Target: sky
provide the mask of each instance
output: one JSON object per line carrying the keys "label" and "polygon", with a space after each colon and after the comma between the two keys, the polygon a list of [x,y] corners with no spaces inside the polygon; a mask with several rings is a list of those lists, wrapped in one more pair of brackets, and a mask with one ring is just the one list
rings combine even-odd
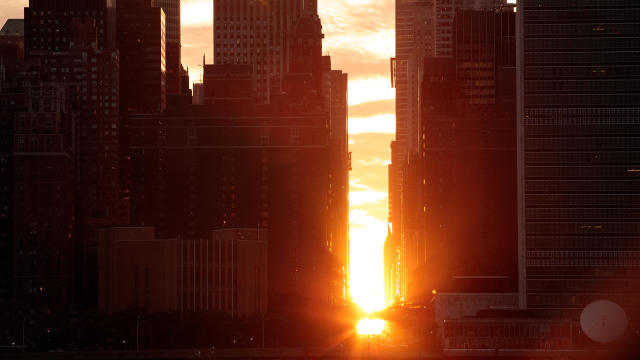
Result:
{"label": "sky", "polygon": [[[395,51],[394,0],[317,0],[325,36],[323,48],[324,55],[331,55],[333,69],[340,69],[349,74],[349,130],[353,169],[350,175],[350,235],[353,255],[351,265],[352,279],[358,279],[358,284],[351,283],[354,296],[381,296],[377,292],[382,291],[382,248],[386,234],[388,207],[388,173],[387,166],[390,162],[390,142],[395,138],[395,90],[390,87],[389,62]],[[212,0],[182,0],[182,62],[189,70],[192,82],[200,79],[202,56],[206,55],[207,63],[212,63],[213,45],[212,23],[213,19]],[[4,24],[6,18],[23,18],[23,7],[28,6],[28,0],[0,0],[0,23]],[[378,276],[371,276],[373,271]]]}

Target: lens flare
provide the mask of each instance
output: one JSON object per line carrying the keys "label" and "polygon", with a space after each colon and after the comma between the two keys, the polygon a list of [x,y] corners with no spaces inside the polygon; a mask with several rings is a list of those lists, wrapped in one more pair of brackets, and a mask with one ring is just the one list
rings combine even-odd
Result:
{"label": "lens flare", "polygon": [[380,335],[384,331],[385,325],[385,321],[380,319],[372,319],[366,318],[359,321],[357,325],[357,331],[358,335],[371,336],[375,336]]}

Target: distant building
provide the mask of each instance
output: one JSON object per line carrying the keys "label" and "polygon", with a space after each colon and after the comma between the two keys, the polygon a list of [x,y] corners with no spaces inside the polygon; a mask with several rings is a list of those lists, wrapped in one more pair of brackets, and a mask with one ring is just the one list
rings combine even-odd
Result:
{"label": "distant building", "polygon": [[116,2],[111,0],[89,0],[85,1],[69,0],[29,0],[29,6],[24,8],[25,34],[25,51],[28,56],[33,51],[64,51],[69,49],[72,37],[70,25],[74,18],[91,18],[95,21],[96,27],[93,34],[96,49],[114,48],[116,36],[115,30]]}
{"label": "distant building", "polygon": [[520,33],[518,41],[518,152],[520,303],[523,308],[540,310],[559,318],[577,318],[584,307],[593,301],[605,299],[615,302],[625,310],[630,320],[630,329],[640,321],[640,281],[636,275],[640,264],[640,146],[638,142],[640,111],[640,84],[636,77],[640,64],[637,39],[640,35],[634,2],[592,2],[587,8],[580,2],[537,2],[519,1],[517,9]]}
{"label": "distant building", "polygon": [[197,240],[180,240],[179,287],[179,307],[181,311],[224,311],[235,318],[245,318],[263,314],[267,311],[268,297],[267,273],[268,229],[229,228],[212,231],[212,238]]}
{"label": "distant building", "polygon": [[328,247],[340,262],[341,267],[340,271],[343,275],[343,280],[335,289],[336,293],[332,298],[343,300],[348,295],[349,263],[349,172],[351,170],[350,155],[348,147],[348,75],[339,70],[331,70],[329,74],[330,78],[330,132],[329,136],[330,148],[330,176],[329,203],[329,222]]}
{"label": "distant building", "polygon": [[282,89],[283,76],[288,72],[291,55],[287,49],[287,38],[293,27],[304,13],[317,17],[317,0],[278,0],[262,1],[240,0],[215,0],[213,12],[214,20],[214,61],[215,65],[230,64],[239,64],[252,65],[256,80],[256,93],[258,103],[270,103],[272,95],[277,95]]}
{"label": "distant building", "polygon": [[25,45],[24,34],[24,19],[8,19],[0,30],[0,56],[4,58],[13,57],[20,59],[24,58],[24,49]]}
{"label": "distant building", "polygon": [[116,227],[99,230],[98,253],[98,280],[99,284],[98,301],[98,309],[108,313],[115,313],[127,310],[141,310],[152,313],[176,311],[178,307],[178,268],[180,252],[178,240],[174,239],[156,239],[154,229],[150,227]]}
{"label": "distant building", "polygon": [[195,105],[204,105],[205,101],[204,90],[204,84],[202,83],[193,83],[193,97],[192,104]]}
{"label": "distant building", "polygon": [[204,98],[204,104],[211,104],[223,102],[227,104],[249,105],[253,104],[255,96],[255,79],[253,75],[253,69],[251,65],[242,65],[229,64],[225,65],[204,65],[203,76]]}
{"label": "distant building", "polygon": [[[181,64],[181,0],[153,0],[153,6],[162,8],[166,17],[166,45],[167,93],[170,94],[184,93],[183,88],[185,84],[181,76],[182,65]],[[187,79],[186,83],[187,89],[189,85]]]}
{"label": "distant building", "polygon": [[119,5],[117,9],[117,47],[120,54],[120,82],[121,108],[123,112],[143,113],[148,112],[161,112],[166,108],[167,96],[167,72],[166,19],[165,12],[160,8],[150,6],[150,1],[144,2],[135,1]]}

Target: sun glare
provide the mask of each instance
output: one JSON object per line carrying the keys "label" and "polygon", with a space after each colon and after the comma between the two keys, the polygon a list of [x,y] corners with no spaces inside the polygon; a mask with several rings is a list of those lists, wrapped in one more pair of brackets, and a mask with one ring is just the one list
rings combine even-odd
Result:
{"label": "sun glare", "polygon": [[386,307],[384,292],[384,262],[383,258],[384,238],[386,234],[386,225],[373,218],[371,218],[365,228],[352,228],[350,232],[351,242],[351,248],[350,257],[351,265],[350,280],[351,296],[354,302],[361,307],[364,312],[371,313],[382,310]]}
{"label": "sun glare", "polygon": [[380,319],[372,319],[366,318],[359,321],[357,325],[357,331],[358,335],[371,336],[375,336],[380,335],[384,331],[385,325],[385,321]]}

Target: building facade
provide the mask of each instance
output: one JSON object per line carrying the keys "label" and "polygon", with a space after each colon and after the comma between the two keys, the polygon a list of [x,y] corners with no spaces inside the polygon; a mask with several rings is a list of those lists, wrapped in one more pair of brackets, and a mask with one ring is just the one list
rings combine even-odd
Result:
{"label": "building facade", "polygon": [[3,58],[12,57],[15,55],[16,58],[20,59],[24,58],[24,50],[25,46],[24,33],[24,19],[8,19],[0,30],[0,54]]}
{"label": "building facade", "polygon": [[[463,0],[396,0],[396,55],[391,60],[391,82],[396,91],[396,138],[392,145],[392,163],[389,167],[389,220],[392,224],[391,229],[391,240],[398,249],[405,247],[406,236],[415,238],[416,234],[404,234],[406,216],[402,211],[408,204],[403,204],[403,200],[415,197],[419,189],[404,189],[403,185],[410,174],[405,175],[407,164],[412,154],[421,155],[421,111],[422,103],[421,84],[424,76],[423,67],[424,57],[453,58],[454,31],[453,27],[456,10],[461,9],[490,10],[498,9],[507,2],[500,0],[467,1]],[[401,262],[400,267],[405,268],[405,264]],[[407,293],[404,289],[399,293]],[[409,183],[416,182],[409,179]]]}
{"label": "building facade", "polygon": [[[181,0],[153,0],[153,6],[162,8],[166,17],[166,51],[167,93],[173,94],[184,93],[181,89],[184,85],[181,76],[182,65],[181,62]],[[189,86],[187,79],[187,89]]]}
{"label": "building facade", "polygon": [[120,78],[121,108],[123,112],[161,112],[166,108],[167,82],[167,42],[166,23],[167,19],[162,8],[152,7],[148,4],[136,2],[119,6],[117,10],[117,47],[120,54]]}
{"label": "building facade", "polygon": [[518,1],[518,136],[520,303],[524,308],[545,310],[558,316],[576,317],[585,306],[597,299],[608,299],[623,307],[632,321],[637,321],[640,304],[638,269],[640,262],[638,235],[640,228],[638,221],[640,191],[638,171],[640,149],[637,141],[640,115],[637,74],[640,60],[636,38],[640,35],[636,3],[631,1],[602,2],[532,1]]}
{"label": "building facade", "polygon": [[64,51],[68,49],[72,38],[71,29],[71,22],[78,17],[94,19],[96,24],[95,35],[95,46],[99,49],[115,47],[116,34],[115,32],[116,0],[89,0],[85,1],[69,0],[29,0],[29,6],[24,8],[25,32],[25,51],[28,56],[33,51]]}
{"label": "building facade", "polygon": [[132,223],[141,226],[156,226],[158,236],[165,238],[206,239],[214,229],[261,227],[268,230],[269,282],[270,286],[269,303],[275,306],[285,306],[285,300],[300,299],[305,302],[327,301],[331,276],[324,269],[331,256],[326,247],[327,237],[327,213],[329,186],[328,134],[325,125],[327,120],[323,114],[295,115],[283,113],[272,113],[270,109],[228,108],[221,106],[191,106],[161,115],[136,115],[131,118],[132,144]]}
{"label": "building facade", "polygon": [[268,302],[268,274],[267,270],[268,236],[268,228],[226,228],[212,231],[212,238],[197,240],[180,240],[179,287],[178,291],[179,307],[182,311],[224,311],[234,318],[246,318],[266,314]]}
{"label": "building facade", "polygon": [[73,302],[74,226],[74,140],[72,114],[67,101],[65,87],[58,83],[42,83],[25,86],[21,106],[15,108],[13,137],[12,212],[13,296],[35,313],[58,316],[70,310]]}
{"label": "building facade", "polygon": [[78,286],[78,302],[90,307],[95,304],[97,289],[95,278],[97,274],[96,255],[98,228],[126,223],[128,215],[127,199],[121,195],[119,183],[119,138],[120,134],[119,103],[119,59],[117,50],[98,49],[95,42],[95,19],[90,18],[75,18],[70,25],[70,49],[61,52],[33,51],[31,57],[40,61],[43,73],[52,80],[63,85],[67,92],[71,109],[76,113],[74,124],[75,172],[76,176],[74,217],[75,221],[75,247],[78,252],[75,263]]}
{"label": "building facade", "polygon": [[290,57],[287,51],[287,37],[292,33],[292,28],[305,12],[317,16],[317,0],[271,0],[267,1],[233,0],[214,0],[214,61],[215,65],[228,64],[252,64],[256,80],[256,94],[258,103],[270,103],[272,94],[278,95],[282,88],[283,77],[289,70]]}
{"label": "building facade", "polygon": [[[420,160],[424,167],[416,172],[421,181],[415,182],[422,195],[422,201],[406,211],[408,215],[404,218],[411,292],[414,296],[428,295],[434,290],[448,292],[515,292],[517,288],[517,201],[515,81],[515,15],[511,8],[504,12],[457,10],[454,22],[454,57],[448,59],[440,57],[426,58],[424,65],[422,139],[423,152]],[[423,213],[416,219],[410,218],[416,213]]]}
{"label": "building facade", "polygon": [[156,239],[153,227],[115,227],[101,229],[99,233],[98,250],[98,281],[99,285],[98,300],[98,309],[107,313],[116,313],[128,310],[139,310],[151,313],[178,311],[178,295],[179,245],[177,239]]}

